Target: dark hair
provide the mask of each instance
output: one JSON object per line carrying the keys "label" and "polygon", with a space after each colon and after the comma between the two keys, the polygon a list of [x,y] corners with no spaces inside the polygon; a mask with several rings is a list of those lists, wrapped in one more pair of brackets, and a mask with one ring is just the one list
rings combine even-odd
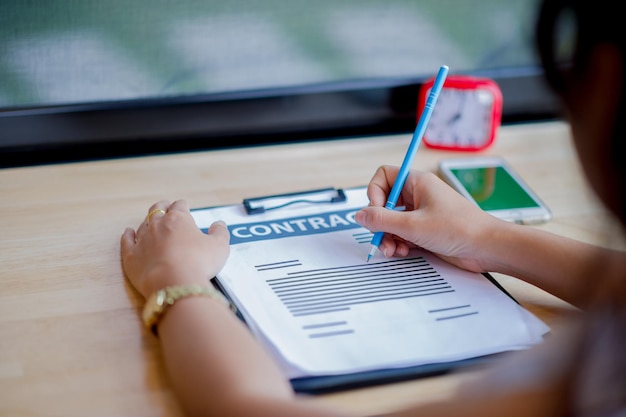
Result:
{"label": "dark hair", "polygon": [[569,76],[575,78],[577,74],[585,70],[586,65],[594,48],[600,44],[611,44],[618,47],[623,54],[625,50],[626,30],[626,23],[619,7],[620,2],[615,0],[543,0],[540,6],[536,29],[536,43],[540,59],[545,71],[548,82],[558,92],[563,93],[567,86]]}
{"label": "dark hair", "polygon": [[[621,55],[622,61],[626,69],[626,21],[620,9],[621,2],[617,0],[543,0],[540,7],[536,28],[536,45],[547,82],[562,99],[567,107],[569,94],[575,94],[577,82],[586,71],[594,49],[600,45],[610,45],[616,48]],[[614,191],[620,195],[616,207],[612,207],[626,224],[626,73],[620,91],[620,100],[612,130],[611,150],[611,169],[617,176],[615,183],[622,189]]]}

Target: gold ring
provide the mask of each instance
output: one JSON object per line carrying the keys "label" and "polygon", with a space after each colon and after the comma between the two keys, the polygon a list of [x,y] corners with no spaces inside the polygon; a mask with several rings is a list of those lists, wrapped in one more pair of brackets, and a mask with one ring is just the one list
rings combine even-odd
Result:
{"label": "gold ring", "polygon": [[153,210],[149,212],[146,219],[146,223],[149,223],[151,218],[154,214],[159,213],[166,214],[166,211],[162,209],[153,209]]}

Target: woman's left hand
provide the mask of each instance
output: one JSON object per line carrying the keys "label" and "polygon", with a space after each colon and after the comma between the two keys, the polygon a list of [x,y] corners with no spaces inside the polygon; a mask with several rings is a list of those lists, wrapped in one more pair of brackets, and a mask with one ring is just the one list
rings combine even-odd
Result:
{"label": "woman's left hand", "polygon": [[151,206],[145,219],[136,230],[127,227],[121,238],[121,251],[122,265],[127,277],[134,287],[145,297],[162,288],[173,285],[189,284],[196,285],[209,285],[208,280],[215,276],[224,265],[229,254],[229,240],[230,236],[227,226],[221,221],[213,223],[205,235],[197,226],[184,199],[171,203],[167,201],[160,201]]}

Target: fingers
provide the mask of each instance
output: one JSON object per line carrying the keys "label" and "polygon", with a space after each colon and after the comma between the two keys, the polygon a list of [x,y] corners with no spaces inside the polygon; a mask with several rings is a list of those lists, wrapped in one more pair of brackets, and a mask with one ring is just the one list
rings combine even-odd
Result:
{"label": "fingers", "polygon": [[355,221],[372,232],[382,231],[396,235],[405,239],[407,231],[411,228],[407,213],[390,210],[380,207],[366,207],[355,214]]}
{"label": "fingers", "polygon": [[[395,256],[404,257],[408,256],[410,247],[406,240],[400,238],[396,236],[388,234],[385,234],[381,243],[379,250],[387,257]],[[412,245],[413,247],[416,245]]]}
{"label": "fingers", "polygon": [[145,232],[145,230],[151,222],[156,222],[165,215],[169,206],[169,202],[165,200],[162,200],[150,206],[150,207],[146,216],[143,222],[139,226],[136,231],[135,240],[137,241],[141,239]]}
{"label": "fingers", "polygon": [[[366,207],[355,214],[355,221],[371,231],[385,231],[383,239],[378,249],[383,253],[385,257],[398,256],[403,257],[408,255],[410,248],[409,243],[411,236],[408,235],[412,229],[410,225],[410,219],[406,213],[399,212],[379,207]],[[414,247],[416,245],[410,244]]]}
{"label": "fingers", "polygon": [[126,255],[130,252],[135,243],[135,231],[131,228],[126,228],[123,234],[122,234],[120,243],[121,249],[122,259],[124,259]]}
{"label": "fingers", "polygon": [[[121,239],[122,251],[125,251],[138,241],[145,232],[149,225],[159,221],[168,213],[176,211],[185,213],[189,213],[189,207],[186,200],[177,200],[172,203],[166,200],[162,200],[152,205],[151,205],[146,216],[145,220],[141,223],[136,232],[132,229],[128,228],[123,234]],[[213,223],[209,229],[208,233],[229,244],[230,234],[225,223],[221,221]]]}
{"label": "fingers", "polygon": [[187,200],[176,200],[170,205],[169,205],[167,210],[168,212],[173,211],[180,211],[185,212],[189,211],[189,207],[187,202],[185,201]]}
{"label": "fingers", "polygon": [[357,223],[373,232],[378,232],[382,231],[402,236],[402,231],[407,228],[407,221],[402,216],[404,213],[391,210],[381,207],[365,207],[356,213],[355,219]]}
{"label": "fingers", "polygon": [[226,225],[222,222],[216,222],[209,227],[208,235],[203,233],[196,224],[186,202],[182,200],[171,202],[162,200],[149,207],[148,213],[136,232],[131,228],[127,228],[123,233],[120,240],[120,246],[122,266],[127,278],[142,295],[148,296],[157,289],[170,285],[189,283],[204,283],[207,276],[215,276],[224,265],[228,257],[230,248],[229,244],[230,234]]}
{"label": "fingers", "polygon": [[212,245],[212,252],[215,256],[214,259],[220,259],[224,260],[216,267],[219,268],[211,273],[215,274],[222,268],[225,263],[230,251],[229,241],[230,243],[230,233],[225,222],[221,221],[216,221],[208,228],[208,236],[213,239],[218,241],[216,245]]}
{"label": "fingers", "polygon": [[371,180],[369,184],[367,192],[371,207],[372,206],[377,206],[381,207],[385,205],[387,198],[399,171],[398,167],[388,166],[385,165],[378,168]]}
{"label": "fingers", "polygon": [[184,200],[177,200],[172,203],[166,200],[162,200],[150,206],[146,219],[145,223],[148,224],[152,221],[155,221],[165,216],[167,213],[175,211],[184,212],[186,213],[190,211],[187,202]]}
{"label": "fingers", "polygon": [[166,214],[168,209],[170,205],[169,201],[162,200],[152,205],[149,209],[146,218],[146,224],[150,223],[153,219],[155,221],[162,217]]}
{"label": "fingers", "polygon": [[221,221],[216,221],[210,226],[208,230],[208,234],[214,236],[228,244],[230,239],[230,233],[227,226],[225,222]]}

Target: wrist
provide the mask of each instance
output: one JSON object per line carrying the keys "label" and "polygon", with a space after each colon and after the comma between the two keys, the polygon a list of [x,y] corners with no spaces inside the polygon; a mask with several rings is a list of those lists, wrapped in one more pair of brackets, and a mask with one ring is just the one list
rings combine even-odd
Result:
{"label": "wrist", "polygon": [[503,220],[494,217],[485,223],[480,239],[482,243],[482,249],[477,251],[480,255],[479,262],[484,272],[504,272],[503,269],[509,261],[508,256],[515,252],[515,243],[517,231],[519,225]]}
{"label": "wrist", "polygon": [[157,326],[171,307],[178,301],[185,298],[196,296],[208,297],[225,306],[234,309],[225,296],[209,283],[204,285],[197,285],[189,284],[168,286],[153,292],[147,299],[142,312],[142,317],[145,327],[157,335]]}
{"label": "wrist", "polygon": [[141,292],[145,299],[147,299],[156,292],[167,287],[180,286],[207,286],[211,285],[210,280],[213,276],[208,276],[205,271],[198,268],[189,268],[185,269],[180,266],[159,265],[152,268],[140,278],[140,285],[137,289]]}

